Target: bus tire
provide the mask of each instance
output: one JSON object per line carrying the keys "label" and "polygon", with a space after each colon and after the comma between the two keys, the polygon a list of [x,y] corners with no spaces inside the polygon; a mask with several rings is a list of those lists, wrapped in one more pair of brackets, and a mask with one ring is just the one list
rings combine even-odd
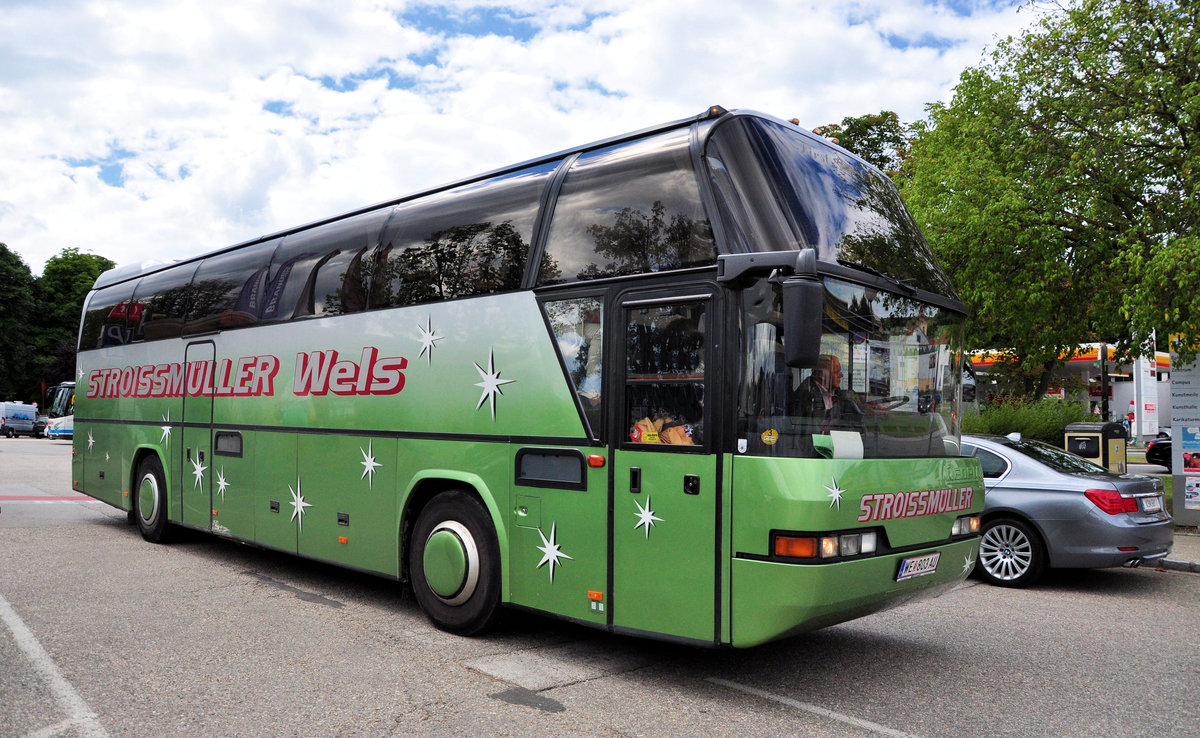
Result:
{"label": "bus tire", "polygon": [[1037,532],[1026,521],[1008,517],[1001,517],[988,520],[984,523],[976,571],[984,581],[994,585],[1015,588],[1026,587],[1036,582],[1045,571],[1047,559],[1045,548]]}
{"label": "bus tire", "polygon": [[409,543],[408,567],[414,594],[423,611],[437,628],[457,635],[474,635],[485,631],[494,621],[499,607],[501,588],[500,556],[498,540],[490,517],[478,498],[460,490],[450,490],[436,495],[420,512]]}
{"label": "bus tire", "polygon": [[163,467],[157,456],[149,455],[138,465],[137,482],[134,498],[134,518],[141,534],[145,540],[156,543],[167,543],[170,537],[170,528],[167,511],[167,491]]}

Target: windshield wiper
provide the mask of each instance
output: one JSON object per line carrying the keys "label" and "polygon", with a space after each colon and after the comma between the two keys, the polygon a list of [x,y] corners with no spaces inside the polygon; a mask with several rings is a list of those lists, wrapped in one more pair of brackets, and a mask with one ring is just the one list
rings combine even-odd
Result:
{"label": "windshield wiper", "polygon": [[837,261],[840,265],[866,272],[884,280],[894,285],[907,294],[911,295],[917,292],[918,288],[906,280],[901,280],[882,273],[872,267],[859,262],[838,258]]}

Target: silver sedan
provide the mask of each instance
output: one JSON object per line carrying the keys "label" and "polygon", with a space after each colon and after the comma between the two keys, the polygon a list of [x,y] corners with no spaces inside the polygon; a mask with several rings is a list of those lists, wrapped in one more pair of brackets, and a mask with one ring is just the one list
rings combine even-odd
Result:
{"label": "silver sedan", "polygon": [[1119,475],[1067,451],[1011,434],[1007,436],[962,436],[962,455],[979,458],[987,491],[977,572],[985,580],[1001,586],[1020,587],[1034,583],[1047,568],[1095,568],[1138,565],[1167,556],[1173,542],[1173,518],[1164,510],[1162,481],[1150,476]]}

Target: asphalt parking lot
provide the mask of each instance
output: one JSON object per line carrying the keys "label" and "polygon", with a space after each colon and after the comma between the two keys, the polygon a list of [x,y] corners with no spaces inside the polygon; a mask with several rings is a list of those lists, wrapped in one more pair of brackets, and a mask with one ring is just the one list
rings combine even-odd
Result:
{"label": "asphalt parking lot", "polygon": [[794,735],[1193,735],[1200,716],[1200,574],[1141,568],[1054,573],[1032,590],[1010,591],[971,582],[944,596],[755,649],[710,651],[617,637],[521,613],[512,613],[498,631],[484,638],[457,638],[431,628],[408,592],[395,583],[199,535],[163,547],[144,542],[122,512],[69,491],[69,444],[32,438],[0,442],[0,736],[189,734],[196,735]]}

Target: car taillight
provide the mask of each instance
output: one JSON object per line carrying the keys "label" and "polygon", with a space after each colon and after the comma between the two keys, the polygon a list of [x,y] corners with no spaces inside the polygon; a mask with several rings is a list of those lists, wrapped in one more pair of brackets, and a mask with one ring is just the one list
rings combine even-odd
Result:
{"label": "car taillight", "polygon": [[1138,512],[1138,507],[1137,499],[1132,497],[1124,497],[1114,490],[1098,489],[1092,489],[1085,492],[1086,497],[1107,514],[1114,515],[1125,513]]}

